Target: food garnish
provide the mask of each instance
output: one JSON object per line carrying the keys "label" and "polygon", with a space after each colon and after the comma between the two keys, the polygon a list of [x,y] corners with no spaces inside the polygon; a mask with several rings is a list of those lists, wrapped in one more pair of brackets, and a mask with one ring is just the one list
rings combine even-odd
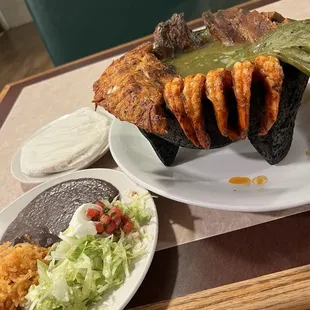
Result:
{"label": "food garnish", "polygon": [[97,200],[96,205],[101,206],[102,210],[95,209],[91,207],[87,208],[86,214],[89,219],[95,223],[96,230],[98,234],[106,233],[109,234],[116,233],[114,232],[122,230],[126,233],[131,232],[133,228],[133,224],[127,214],[124,214],[118,205],[113,206],[110,208],[104,205],[105,204]]}

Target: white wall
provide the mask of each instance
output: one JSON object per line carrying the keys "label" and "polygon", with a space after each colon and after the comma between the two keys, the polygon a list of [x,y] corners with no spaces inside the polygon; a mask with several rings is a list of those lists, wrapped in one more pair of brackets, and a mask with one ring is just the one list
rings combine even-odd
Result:
{"label": "white wall", "polygon": [[26,5],[23,0],[0,0],[0,22],[5,29],[9,28],[13,28],[29,22],[33,20],[28,10]]}

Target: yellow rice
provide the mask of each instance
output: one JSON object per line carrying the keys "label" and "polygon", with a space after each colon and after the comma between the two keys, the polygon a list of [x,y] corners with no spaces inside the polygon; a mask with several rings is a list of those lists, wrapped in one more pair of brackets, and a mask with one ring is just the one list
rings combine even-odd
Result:
{"label": "yellow rice", "polygon": [[0,310],[8,310],[17,309],[19,305],[23,304],[24,300],[29,288],[33,284],[38,284],[37,259],[43,260],[48,253],[48,249],[26,243],[18,244],[12,247],[10,241],[0,245]]}

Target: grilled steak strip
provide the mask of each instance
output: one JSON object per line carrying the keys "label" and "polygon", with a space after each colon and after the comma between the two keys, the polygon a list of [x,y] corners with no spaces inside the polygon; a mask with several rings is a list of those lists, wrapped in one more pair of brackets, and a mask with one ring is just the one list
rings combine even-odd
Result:
{"label": "grilled steak strip", "polygon": [[199,47],[201,45],[202,39],[199,34],[194,32],[189,28],[184,20],[184,14],[182,13],[180,14],[173,14],[169,20],[162,22],[157,25],[153,34],[154,37],[155,47],[154,51],[160,59],[164,58],[173,57],[177,53],[185,50],[191,48]]}

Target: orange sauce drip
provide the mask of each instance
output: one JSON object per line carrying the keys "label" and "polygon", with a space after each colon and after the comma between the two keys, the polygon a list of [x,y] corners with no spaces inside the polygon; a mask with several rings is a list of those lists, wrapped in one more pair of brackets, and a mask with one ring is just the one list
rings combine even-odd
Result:
{"label": "orange sauce drip", "polygon": [[267,177],[262,175],[263,176],[258,176],[253,179],[252,182],[254,184],[261,185],[265,184],[268,180],[268,178]]}
{"label": "orange sauce drip", "polygon": [[238,177],[233,177],[229,179],[229,183],[237,185],[250,185],[251,183],[251,179],[247,177],[246,177],[236,176]]}

